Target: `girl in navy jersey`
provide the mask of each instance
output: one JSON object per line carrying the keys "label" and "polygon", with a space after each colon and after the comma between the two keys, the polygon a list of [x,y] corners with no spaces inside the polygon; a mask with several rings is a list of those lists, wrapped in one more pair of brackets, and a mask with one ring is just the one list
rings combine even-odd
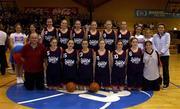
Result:
{"label": "girl in navy jersey", "polygon": [[73,40],[69,40],[67,43],[67,50],[66,48],[63,52],[63,60],[62,58],[63,62],[63,81],[65,84],[69,82],[77,82],[77,53],[75,49],[73,49],[74,45],[74,41]]}
{"label": "girl in navy jersey", "polygon": [[128,90],[129,90],[133,89],[131,88],[141,90],[142,86],[143,69],[143,61],[142,56],[143,58],[143,54],[140,48],[138,48],[138,39],[136,38],[131,38],[130,42],[131,46],[127,51],[127,82]]}
{"label": "girl in navy jersey", "polygon": [[107,50],[114,51],[115,49],[116,33],[112,28],[112,22],[109,20],[107,20],[105,24],[106,29],[103,31],[103,33],[102,37],[104,38],[106,46],[105,47]]}
{"label": "girl in navy jersey", "polygon": [[79,67],[78,72],[79,80],[79,84],[85,86],[83,85],[88,86],[89,86],[91,82],[92,84],[93,80],[93,53],[92,49],[89,49],[88,46],[88,42],[87,40],[83,40],[82,43],[82,50],[80,51],[78,56],[79,60]]}
{"label": "girl in navy jersey", "polygon": [[81,29],[81,24],[80,20],[76,20],[75,23],[75,27],[72,31],[72,39],[73,39],[75,44],[74,49],[78,50],[82,49],[81,43],[84,37],[84,31],[85,30]]}
{"label": "girl in navy jersey", "polygon": [[100,35],[100,33],[97,29],[97,25],[96,21],[92,21],[91,24],[90,29],[91,30],[87,31],[87,37],[89,44],[89,48],[93,49],[94,51],[98,50],[99,46],[98,44]]}
{"label": "girl in navy jersey", "polygon": [[97,82],[102,88],[107,87],[111,86],[110,85],[110,51],[109,51],[105,49],[105,42],[103,39],[99,41],[99,48],[94,54],[95,62],[94,60],[95,65],[94,63],[95,67],[95,82]]}
{"label": "girl in navy jersey", "polygon": [[126,54],[127,53],[122,50],[123,46],[123,43],[120,39],[117,43],[116,48],[116,50],[112,52],[112,64],[113,62],[111,77],[111,83],[113,87],[114,90],[123,90],[125,85],[125,76],[126,78],[125,69]]}
{"label": "girl in navy jersey", "polygon": [[121,24],[120,30],[118,30],[117,35],[117,40],[122,40],[123,44],[123,50],[125,50],[129,48],[129,40],[131,36],[131,35],[130,31],[127,30],[127,26],[126,21],[122,21]]}
{"label": "girl in navy jersey", "polygon": [[42,43],[44,44],[46,48],[50,47],[50,42],[51,38],[55,37],[56,39],[56,30],[53,26],[53,23],[52,18],[48,18],[46,23],[47,25],[47,27],[42,30],[41,35],[42,39]]}
{"label": "girl in navy jersey", "polygon": [[66,19],[65,19],[61,21],[60,28],[57,33],[59,42],[58,45],[64,49],[68,48],[67,47],[67,43],[70,38],[71,40],[70,36],[70,32],[71,32],[68,28],[68,23]]}
{"label": "girl in navy jersey", "polygon": [[54,88],[60,85],[61,83],[62,78],[61,65],[61,49],[57,46],[57,42],[58,43],[56,38],[52,38],[50,42],[50,46],[51,45],[49,49],[46,51],[47,67],[46,71],[47,85],[50,88]]}

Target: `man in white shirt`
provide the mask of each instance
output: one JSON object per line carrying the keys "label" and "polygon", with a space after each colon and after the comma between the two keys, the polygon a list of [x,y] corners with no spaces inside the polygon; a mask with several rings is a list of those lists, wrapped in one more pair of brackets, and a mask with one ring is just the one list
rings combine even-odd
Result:
{"label": "man in white shirt", "polygon": [[153,39],[152,43],[153,42],[154,49],[159,53],[161,62],[162,63],[163,71],[163,88],[167,88],[169,85],[169,58],[170,54],[169,50],[170,42],[170,34],[167,32],[165,32],[165,25],[163,24],[158,24],[158,33],[154,34]]}
{"label": "man in white shirt", "polygon": [[0,70],[2,75],[5,75],[6,63],[7,65],[6,60],[6,54],[5,51],[7,50],[5,50],[7,38],[7,34],[3,31],[2,32],[3,26],[4,25],[0,25]]}

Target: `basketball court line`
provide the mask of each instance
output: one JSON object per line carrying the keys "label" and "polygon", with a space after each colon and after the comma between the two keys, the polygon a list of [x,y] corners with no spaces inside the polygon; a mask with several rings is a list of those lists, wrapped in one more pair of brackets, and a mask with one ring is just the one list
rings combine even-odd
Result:
{"label": "basketball court line", "polygon": [[19,102],[16,104],[24,104],[38,101],[47,99],[59,96],[64,95],[64,93],[59,93],[61,94],[57,94],[49,96],[39,98],[25,101]]}
{"label": "basketball court line", "polygon": [[180,88],[180,85],[178,85],[172,82],[169,82],[177,88]]}
{"label": "basketball court line", "polygon": [[0,89],[1,88],[17,80],[15,79],[12,80],[4,84],[0,85]]}
{"label": "basketball court line", "polygon": [[140,91],[140,92],[146,94],[150,99],[152,96],[150,94],[144,91]]}
{"label": "basketball court line", "polygon": [[98,109],[105,109],[111,105],[111,102],[107,103],[103,106],[100,108]]}

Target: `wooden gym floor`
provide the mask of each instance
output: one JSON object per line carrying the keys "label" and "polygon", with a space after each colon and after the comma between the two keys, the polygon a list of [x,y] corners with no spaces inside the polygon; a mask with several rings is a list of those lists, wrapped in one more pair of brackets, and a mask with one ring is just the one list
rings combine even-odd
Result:
{"label": "wooden gym floor", "polygon": [[[180,54],[172,54],[170,57],[170,76],[171,82],[169,88],[165,90],[162,90],[158,92],[154,92],[154,94],[152,98],[145,102],[136,106],[128,108],[129,109],[178,109],[180,108],[180,104],[179,99],[180,101]],[[16,80],[15,75],[13,75],[8,72],[7,72],[5,76],[1,76],[0,74],[0,109],[30,109],[30,108],[19,105],[13,102],[7,98],[6,93],[7,89],[12,85],[16,83]]]}

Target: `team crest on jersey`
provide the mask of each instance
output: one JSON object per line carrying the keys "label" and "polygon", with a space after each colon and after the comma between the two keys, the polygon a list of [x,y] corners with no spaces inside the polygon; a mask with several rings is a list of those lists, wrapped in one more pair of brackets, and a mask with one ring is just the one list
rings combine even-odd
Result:
{"label": "team crest on jersey", "polygon": [[8,89],[6,94],[9,99],[18,104],[21,105],[36,109],[85,109],[84,106],[86,106],[86,109],[121,109],[128,108],[134,106],[136,106],[146,101],[152,97],[154,92],[150,91],[125,91],[127,90],[115,92],[100,90],[99,91],[95,93],[91,93],[85,90],[75,90],[74,92],[70,93],[65,90],[56,90],[30,91],[26,90],[23,85],[13,85]]}
{"label": "team crest on jersey", "polygon": [[70,67],[74,65],[75,64],[75,60],[69,59],[65,59],[65,65],[69,66]]}
{"label": "team crest on jersey", "polygon": [[89,40],[89,45],[95,46],[99,43],[98,42],[97,40]]}
{"label": "team crest on jersey", "polygon": [[82,40],[81,38],[74,38],[74,43],[79,44],[81,44]]}
{"label": "team crest on jersey", "polygon": [[48,62],[51,63],[56,64],[58,62],[59,58],[57,57],[52,56],[48,57]]}
{"label": "team crest on jersey", "polygon": [[131,60],[130,61],[135,64],[139,64],[141,60],[140,58],[136,57],[131,57]]}
{"label": "team crest on jersey", "polygon": [[89,65],[91,61],[90,59],[86,58],[81,58],[81,62],[80,60],[81,64],[85,65]]}
{"label": "team crest on jersey", "polygon": [[66,44],[68,40],[67,38],[60,38],[60,42],[63,44]]}
{"label": "team crest on jersey", "polygon": [[46,37],[45,35],[45,40],[50,41],[52,37],[51,35],[47,35]]}
{"label": "team crest on jersey", "polygon": [[126,39],[122,40],[123,44],[123,45],[127,45],[128,44],[128,40],[124,40]]}
{"label": "team crest on jersey", "polygon": [[98,61],[97,66],[100,68],[105,68],[107,66],[107,62],[105,61]]}
{"label": "team crest on jersey", "polygon": [[125,63],[125,61],[120,60],[116,60],[115,63],[116,66],[120,68],[124,67]]}
{"label": "team crest on jersey", "polygon": [[112,39],[105,39],[106,44],[111,45],[113,45],[111,44],[115,41]]}

